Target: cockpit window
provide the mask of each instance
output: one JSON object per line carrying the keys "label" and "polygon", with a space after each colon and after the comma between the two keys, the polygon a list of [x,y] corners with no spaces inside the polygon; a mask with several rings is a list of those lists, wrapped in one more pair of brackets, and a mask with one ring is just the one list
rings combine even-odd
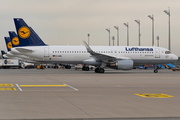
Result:
{"label": "cockpit window", "polygon": [[165,51],[165,54],[170,54],[172,52],[168,51]]}

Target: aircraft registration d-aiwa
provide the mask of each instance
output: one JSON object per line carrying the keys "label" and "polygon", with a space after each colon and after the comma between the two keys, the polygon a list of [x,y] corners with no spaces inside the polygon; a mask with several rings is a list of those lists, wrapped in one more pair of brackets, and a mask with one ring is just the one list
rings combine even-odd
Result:
{"label": "aircraft registration d-aiwa", "polygon": [[[60,63],[75,64],[83,64],[87,65],[83,69],[88,71],[89,69],[88,65],[91,65],[96,66],[95,72],[98,73],[103,73],[105,72],[104,68],[107,67],[114,69],[121,70],[130,70],[135,66],[145,64],[159,64],[172,63],[178,60],[178,57],[174,54],[173,54],[167,49],[161,47],[149,46],[89,46],[84,40],[84,46],[55,46],[47,45],[42,41],[38,38],[36,32],[31,30],[22,18],[14,18],[14,20],[16,28],[18,35],[19,41],[17,46],[11,49],[12,54],[13,53],[20,53],[26,56],[36,58],[43,61],[55,63],[56,62]],[[156,73],[159,71],[155,67],[154,72]]]}

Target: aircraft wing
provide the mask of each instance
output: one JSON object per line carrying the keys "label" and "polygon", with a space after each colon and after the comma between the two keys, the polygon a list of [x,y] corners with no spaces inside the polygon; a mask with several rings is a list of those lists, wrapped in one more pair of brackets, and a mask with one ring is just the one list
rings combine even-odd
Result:
{"label": "aircraft wing", "polygon": [[32,49],[20,48],[14,48],[20,52],[33,52],[33,50]]}
{"label": "aircraft wing", "polygon": [[119,57],[111,55],[107,55],[99,53],[94,52],[85,41],[83,41],[85,46],[87,50],[92,56],[93,57],[96,59],[106,62],[110,61],[121,60],[130,59],[132,58],[126,57]]}

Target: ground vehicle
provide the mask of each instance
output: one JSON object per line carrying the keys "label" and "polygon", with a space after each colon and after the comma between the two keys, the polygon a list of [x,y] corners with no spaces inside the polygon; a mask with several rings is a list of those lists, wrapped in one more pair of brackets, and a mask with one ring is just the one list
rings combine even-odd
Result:
{"label": "ground vehicle", "polygon": [[44,69],[45,68],[44,65],[43,65],[39,63],[37,65],[37,69]]}
{"label": "ground vehicle", "polygon": [[5,69],[13,69],[11,68],[17,69],[21,68],[21,62],[17,59],[0,59],[0,68]]}

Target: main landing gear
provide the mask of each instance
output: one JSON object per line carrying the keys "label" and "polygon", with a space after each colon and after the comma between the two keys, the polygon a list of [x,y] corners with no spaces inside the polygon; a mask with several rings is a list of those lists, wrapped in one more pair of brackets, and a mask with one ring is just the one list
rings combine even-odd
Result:
{"label": "main landing gear", "polygon": [[89,71],[89,67],[87,67],[83,66],[82,70],[85,71]]}
{"label": "main landing gear", "polygon": [[99,67],[95,69],[95,73],[104,73],[106,71],[102,68],[99,68]]}
{"label": "main landing gear", "polygon": [[67,69],[71,69],[71,66],[69,65],[65,65],[66,70]]}

